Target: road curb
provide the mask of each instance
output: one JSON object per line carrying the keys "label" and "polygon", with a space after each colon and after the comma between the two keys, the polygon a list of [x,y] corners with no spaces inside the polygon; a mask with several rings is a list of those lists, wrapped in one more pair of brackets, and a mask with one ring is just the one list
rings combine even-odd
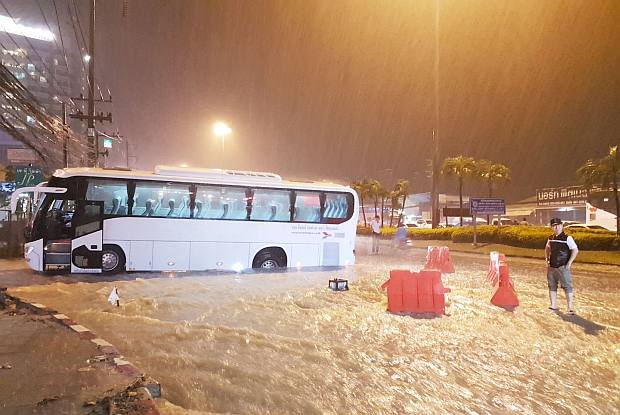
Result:
{"label": "road curb", "polygon": [[107,409],[110,414],[130,414],[134,415],[141,414],[158,415],[159,413],[152,398],[161,398],[161,385],[123,357],[116,347],[107,341],[99,337],[92,331],[74,321],[66,315],[39,303],[32,303],[6,293],[7,288],[0,287],[0,309],[19,310],[25,310],[32,314],[42,316],[48,316],[50,320],[65,328],[81,339],[93,343],[102,354],[89,359],[89,363],[100,364],[105,367],[114,370],[128,379],[128,386],[122,391],[112,396],[103,397],[96,402],[90,402],[84,405],[93,406],[99,406]]}

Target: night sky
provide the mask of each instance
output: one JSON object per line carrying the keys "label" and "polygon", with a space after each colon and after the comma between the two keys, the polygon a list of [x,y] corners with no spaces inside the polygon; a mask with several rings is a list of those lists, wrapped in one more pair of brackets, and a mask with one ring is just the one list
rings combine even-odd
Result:
{"label": "night sky", "polygon": [[[404,177],[412,182],[413,191],[429,191],[430,183],[425,172],[431,153],[431,129],[437,128],[442,157],[465,155],[507,164],[513,171],[513,182],[497,192],[509,199],[531,196],[537,187],[576,184],[574,172],[587,158],[601,158],[620,138],[620,1],[482,0],[274,1],[128,0],[128,16],[122,17],[122,0],[98,1],[97,60],[99,83],[113,90],[115,124],[131,141],[137,157],[136,167],[150,169],[156,164],[187,164],[198,167],[218,167],[276,172],[287,178],[331,179],[344,182],[369,177],[388,183]],[[435,127],[435,7],[439,4],[439,122]],[[209,129],[216,120],[225,120],[234,131],[224,150]],[[455,193],[457,186],[453,179],[442,179],[441,190]]]}

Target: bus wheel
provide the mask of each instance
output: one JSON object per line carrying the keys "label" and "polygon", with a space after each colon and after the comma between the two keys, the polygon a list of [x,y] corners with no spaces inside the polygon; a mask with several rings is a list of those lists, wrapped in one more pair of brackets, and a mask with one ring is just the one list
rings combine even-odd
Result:
{"label": "bus wheel", "polygon": [[287,266],[286,265],[286,261],[283,251],[281,255],[278,255],[278,252],[270,250],[268,250],[260,253],[256,256],[253,262],[253,268],[269,269],[273,269]]}
{"label": "bus wheel", "polygon": [[111,274],[120,272],[124,269],[125,265],[125,256],[123,252],[119,247],[112,245],[104,245],[102,252],[102,271],[105,273],[109,273]]}

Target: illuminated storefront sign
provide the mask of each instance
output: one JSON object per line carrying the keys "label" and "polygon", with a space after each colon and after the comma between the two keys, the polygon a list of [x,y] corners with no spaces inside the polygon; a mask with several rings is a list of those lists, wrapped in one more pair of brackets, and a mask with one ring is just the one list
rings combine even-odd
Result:
{"label": "illuminated storefront sign", "polygon": [[537,189],[537,206],[560,205],[567,205],[582,204],[586,202],[588,197],[588,190],[582,186],[569,186],[565,187]]}

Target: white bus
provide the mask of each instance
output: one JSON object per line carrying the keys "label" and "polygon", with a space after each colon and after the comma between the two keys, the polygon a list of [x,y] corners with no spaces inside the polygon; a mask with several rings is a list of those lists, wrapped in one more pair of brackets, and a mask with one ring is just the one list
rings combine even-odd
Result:
{"label": "white bus", "polygon": [[321,266],[344,266],[353,264],[358,210],[358,195],[349,187],[332,184],[284,181],[276,174],[213,169],[194,169],[156,165],[154,172],[91,168],[69,168],[56,171],[48,182],[35,187],[18,189],[12,196],[13,208],[22,192],[42,193],[25,245],[25,258],[32,269],[39,271],[67,269],[75,273],[116,273],[124,270],[131,271],[241,270],[249,268],[271,268]]}

